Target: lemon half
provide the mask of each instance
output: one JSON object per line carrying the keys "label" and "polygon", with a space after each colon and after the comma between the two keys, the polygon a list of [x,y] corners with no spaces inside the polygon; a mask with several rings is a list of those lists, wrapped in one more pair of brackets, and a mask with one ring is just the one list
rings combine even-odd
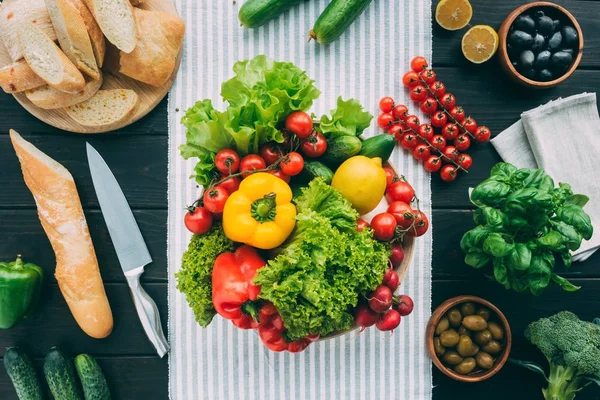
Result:
{"label": "lemon half", "polygon": [[443,28],[447,30],[458,30],[464,28],[471,20],[473,13],[471,5],[468,0],[441,0],[436,7],[435,17],[438,24]]}
{"label": "lemon half", "polygon": [[476,25],[467,31],[462,40],[462,51],[465,57],[470,61],[477,64],[481,64],[491,59],[498,49],[499,39],[498,35],[494,29],[486,25]]}

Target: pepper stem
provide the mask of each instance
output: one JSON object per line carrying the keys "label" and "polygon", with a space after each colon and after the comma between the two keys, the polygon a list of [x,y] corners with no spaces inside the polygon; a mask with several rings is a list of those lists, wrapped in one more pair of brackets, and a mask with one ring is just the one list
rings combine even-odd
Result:
{"label": "pepper stem", "polygon": [[23,269],[23,263],[21,254],[19,254],[18,253],[17,258],[13,266],[14,269]]}
{"label": "pepper stem", "polygon": [[259,319],[259,312],[263,305],[263,301],[250,301],[250,300],[243,303],[240,307],[241,311],[245,314],[250,316],[255,322],[261,322]]}
{"label": "pepper stem", "polygon": [[276,195],[273,191],[272,193],[267,194],[262,198],[254,201],[251,206],[251,214],[254,219],[261,223],[275,220],[276,212]]}

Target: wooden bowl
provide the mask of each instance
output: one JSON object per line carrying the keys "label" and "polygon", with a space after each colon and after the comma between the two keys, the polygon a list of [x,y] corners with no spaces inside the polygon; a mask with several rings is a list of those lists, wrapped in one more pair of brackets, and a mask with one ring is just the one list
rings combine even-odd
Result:
{"label": "wooden bowl", "polygon": [[[447,376],[455,380],[463,382],[480,382],[490,378],[498,372],[504,365],[508,359],[512,344],[512,336],[508,320],[498,308],[488,301],[479,297],[464,295],[448,299],[436,308],[428,322],[426,330],[426,344],[429,355],[434,365]],[[486,371],[481,371],[467,375],[462,375],[457,373],[444,365],[435,352],[433,343],[434,333],[436,327],[443,316],[451,309],[456,306],[466,302],[472,302],[484,306],[492,311],[496,316],[496,318],[503,326],[505,333],[503,344],[503,352],[496,360],[492,368]]]}
{"label": "wooden bowl", "polygon": [[[549,88],[557,85],[561,83],[571,76],[573,72],[577,69],[582,57],[584,46],[583,34],[580,25],[570,12],[560,5],[545,1],[535,1],[519,7],[509,14],[502,24],[498,32],[499,38],[499,59],[502,67],[506,74],[514,81],[525,86],[538,89]],[[546,82],[536,81],[528,78],[519,73],[513,65],[509,57],[507,49],[507,39],[510,28],[518,16],[531,9],[540,7],[552,8],[569,20],[578,33],[579,39],[579,49],[572,64],[567,72],[561,76],[551,81]]]}

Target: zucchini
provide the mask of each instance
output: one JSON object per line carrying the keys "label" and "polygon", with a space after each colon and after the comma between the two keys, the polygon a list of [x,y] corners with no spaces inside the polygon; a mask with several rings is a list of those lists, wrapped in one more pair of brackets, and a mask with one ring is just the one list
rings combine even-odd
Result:
{"label": "zucchini", "polygon": [[248,28],[256,28],[263,25],[270,20],[273,19],[293,6],[298,4],[306,0],[247,0],[239,10],[238,16],[242,25]]}
{"label": "zucchini", "polygon": [[330,184],[333,178],[333,173],[330,168],[318,161],[312,160],[305,160],[304,166],[302,171],[298,176],[300,180],[307,183],[311,181],[317,177],[322,177],[328,185]]}
{"label": "zucchini", "polygon": [[367,7],[373,0],[332,0],[331,2],[322,13],[317,20],[313,28],[309,33],[310,38],[315,40],[321,44],[327,44],[331,43],[341,36],[344,32]]}
{"label": "zucchini", "polygon": [[4,366],[13,384],[19,400],[39,400],[43,399],[43,392],[31,359],[27,353],[17,347],[9,347],[4,354]]}
{"label": "zucchini", "polygon": [[85,354],[81,354],[76,357],[74,362],[77,373],[82,384],[84,396],[85,400],[110,400],[111,397],[106,379],[100,367],[96,361],[92,356]]}
{"label": "zucchini", "polygon": [[51,392],[55,399],[66,400],[84,400],[75,374],[72,362],[63,355],[57,347],[52,347],[45,356],[44,367],[44,374]]}
{"label": "zucchini", "polygon": [[388,161],[395,147],[396,143],[394,136],[386,133],[363,140],[361,150],[359,154],[371,158],[377,157],[381,158],[383,163]]}
{"label": "zucchini", "polygon": [[343,136],[335,136],[328,140],[328,147],[322,159],[328,166],[336,168],[347,159],[359,153],[362,147],[362,142],[358,137],[345,135]]}

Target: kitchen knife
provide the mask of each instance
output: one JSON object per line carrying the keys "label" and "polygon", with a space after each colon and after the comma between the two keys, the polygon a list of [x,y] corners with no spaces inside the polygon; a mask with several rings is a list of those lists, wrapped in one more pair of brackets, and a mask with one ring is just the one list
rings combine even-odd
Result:
{"label": "kitchen knife", "polygon": [[163,332],[158,309],[155,303],[141,286],[140,277],[144,271],[144,266],[152,262],[151,257],[132,212],[122,191],[115,177],[102,157],[90,144],[86,142],[87,155],[93,183],[106,224],[118,258],[131,291],[136,310],[148,338],[161,358],[168,352],[169,346]]}

